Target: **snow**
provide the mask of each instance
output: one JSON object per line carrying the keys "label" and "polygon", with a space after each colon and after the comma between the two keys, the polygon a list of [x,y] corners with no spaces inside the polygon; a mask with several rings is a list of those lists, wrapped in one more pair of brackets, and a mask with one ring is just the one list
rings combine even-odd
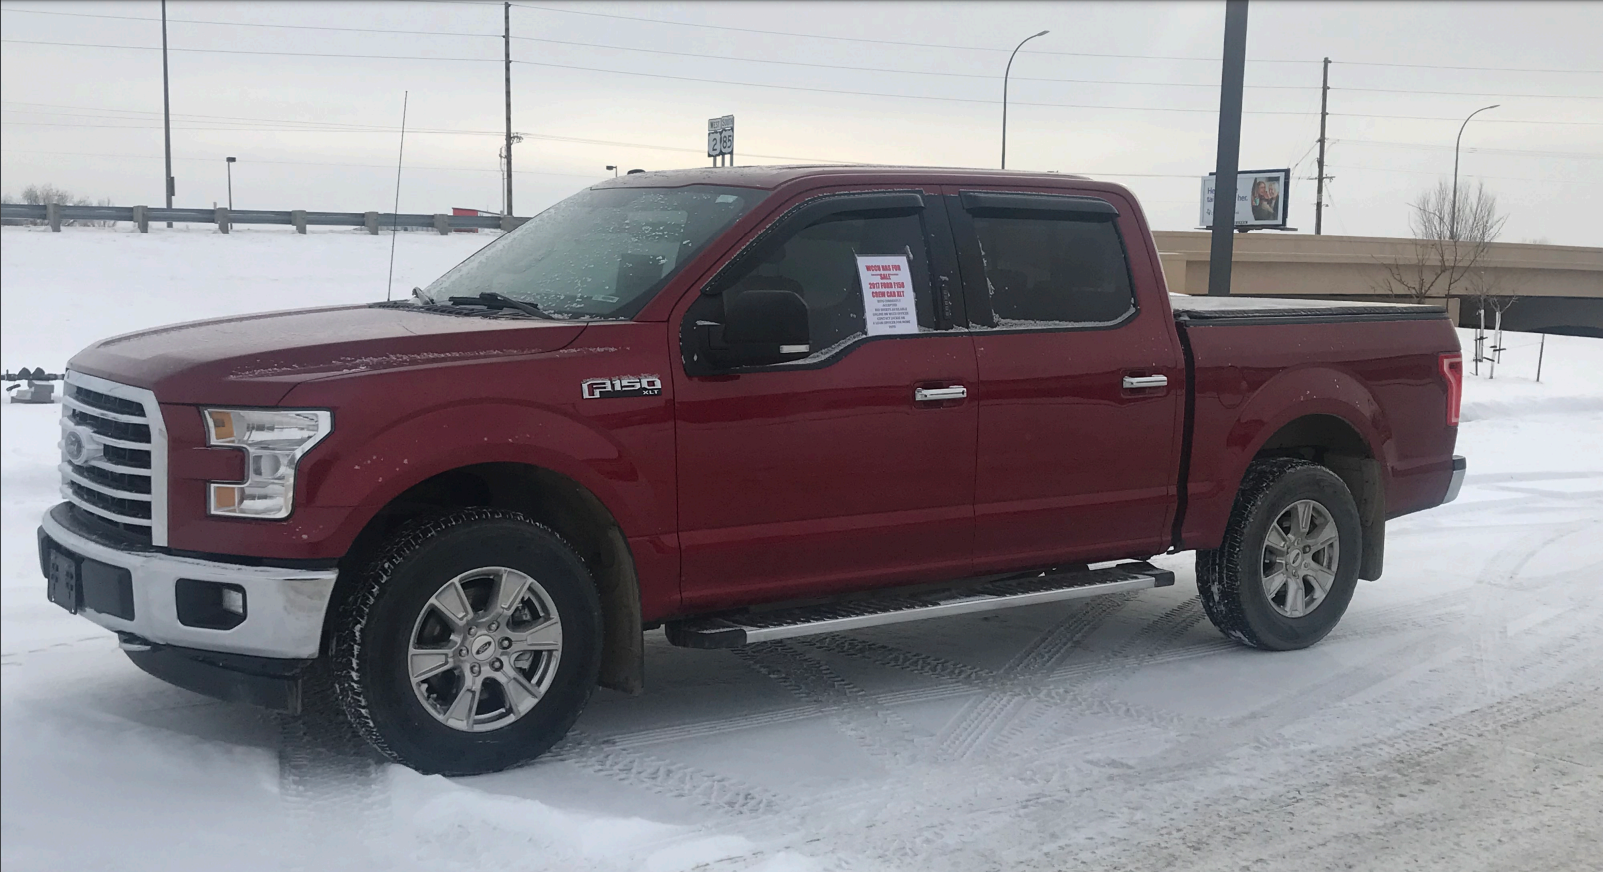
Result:
{"label": "snow", "polygon": [[[676,649],[648,636],[648,693],[636,699],[600,691],[570,737],[535,765],[486,777],[447,780],[376,762],[301,722],[199,697],[143,675],[118,652],[112,636],[46,602],[33,545],[37,517],[56,500],[57,406],[0,406],[0,866],[12,870],[474,869],[820,872],[824,870],[1429,869],[1581,868],[1596,862],[1596,822],[1603,813],[1603,605],[1603,341],[1549,336],[1540,385],[1534,381],[1538,337],[1509,333],[1496,381],[1468,376],[1459,446],[1471,467],[1459,502],[1390,524],[1385,578],[1361,585],[1341,626],[1312,650],[1279,654],[1249,651],[1218,635],[1199,612],[1189,554],[1158,559],[1180,576],[1172,589],[712,652]],[[356,233],[62,231],[0,231],[1,363],[58,370],[78,347],[103,336],[170,321],[287,306],[357,302],[382,296],[389,239]],[[421,285],[494,236],[401,236],[395,287]]]}

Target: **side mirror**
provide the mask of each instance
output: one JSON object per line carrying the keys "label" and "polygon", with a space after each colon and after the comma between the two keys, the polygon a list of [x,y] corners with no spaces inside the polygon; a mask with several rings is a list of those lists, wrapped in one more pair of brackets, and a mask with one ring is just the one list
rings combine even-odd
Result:
{"label": "side mirror", "polygon": [[710,363],[723,368],[769,365],[804,358],[811,352],[808,308],[802,297],[793,291],[752,289],[727,297],[724,325],[704,325],[706,357]]}

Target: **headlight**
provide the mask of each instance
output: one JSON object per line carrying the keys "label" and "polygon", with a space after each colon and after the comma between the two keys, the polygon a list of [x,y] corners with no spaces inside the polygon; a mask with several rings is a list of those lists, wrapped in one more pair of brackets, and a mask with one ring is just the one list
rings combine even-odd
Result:
{"label": "headlight", "polygon": [[331,412],[314,410],[252,409],[204,409],[209,446],[242,448],[247,454],[246,482],[208,482],[208,512],[213,515],[271,519],[286,518],[292,510],[295,471],[298,460],[332,430]]}

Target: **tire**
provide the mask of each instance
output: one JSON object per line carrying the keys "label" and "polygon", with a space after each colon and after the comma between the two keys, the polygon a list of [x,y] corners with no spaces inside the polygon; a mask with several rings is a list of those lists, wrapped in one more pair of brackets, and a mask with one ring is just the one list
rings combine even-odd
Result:
{"label": "tire", "polygon": [[602,643],[601,606],[595,585],[579,556],[556,533],[515,512],[475,507],[415,523],[397,533],[368,566],[341,611],[332,649],[335,691],[341,707],[358,733],[388,758],[427,774],[468,775],[492,772],[532,760],[565,736],[596,686]]}
{"label": "tire", "polygon": [[1361,560],[1361,525],[1355,502],[1345,483],[1327,468],[1299,459],[1272,459],[1253,462],[1248,469],[1236,499],[1220,549],[1197,551],[1196,574],[1200,600],[1209,619],[1222,633],[1250,647],[1281,651],[1305,648],[1318,642],[1334,628],[1346,610],[1355,589]]}

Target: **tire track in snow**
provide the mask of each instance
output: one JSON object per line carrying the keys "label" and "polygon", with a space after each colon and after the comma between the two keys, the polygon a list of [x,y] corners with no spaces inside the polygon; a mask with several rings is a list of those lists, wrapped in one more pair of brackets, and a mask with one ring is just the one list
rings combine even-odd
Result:
{"label": "tire track in snow", "polygon": [[[934,680],[939,684],[865,693],[879,705],[890,707],[955,698],[995,686],[997,673],[944,658],[864,640],[844,634],[828,634],[795,640],[802,645]],[[824,709],[812,703],[735,715],[716,717],[636,730],[625,729],[597,734],[597,739],[619,747],[648,747],[682,740],[792,723],[821,716]],[[1376,609],[1363,614],[1366,625],[1360,629],[1338,630],[1329,638],[1343,641],[1389,635],[1412,629],[1460,623],[1464,607],[1455,603],[1438,611],[1421,614],[1420,609],[1436,602],[1449,602],[1466,597],[1462,591],[1437,597]],[[1174,663],[1241,651],[1241,645],[1223,637],[1149,654],[1140,664],[1144,666]],[[1050,683],[1127,670],[1132,664],[1121,660],[1095,660],[1058,667],[1045,680]],[[563,753],[560,746],[541,759],[558,759]]]}
{"label": "tire track in snow", "polygon": [[[1138,837],[1111,844],[1108,849],[1087,853],[1079,845],[1065,844],[1036,856],[1034,868],[1066,872],[1117,869],[1149,869],[1178,863],[1187,867],[1214,860],[1207,868],[1282,868],[1286,860],[1243,854],[1241,847],[1268,846],[1303,838],[1302,827],[1283,828],[1293,815],[1280,814],[1281,821],[1270,820],[1264,814],[1304,808],[1337,790],[1349,790],[1355,802],[1367,805],[1383,798],[1375,795],[1376,775],[1400,777],[1419,768],[1419,764],[1472,742],[1504,736],[1537,719],[1561,714],[1593,699],[1603,689],[1593,680],[1568,683],[1520,695],[1369,742],[1325,748],[1295,760],[1293,769],[1282,777],[1266,773],[1222,772],[1221,777],[1250,777],[1259,782],[1282,781],[1286,785],[1269,796],[1224,790],[1196,796],[1180,808],[1172,800],[1164,804],[1162,820],[1143,821],[1149,794],[1167,789],[1167,785],[1136,785],[1126,801],[1137,810],[1129,824]],[[1313,846],[1290,846],[1307,859],[1329,861],[1319,868],[1349,868]],[[1350,825],[1327,834],[1341,844],[1353,845]],[[1394,837],[1417,841],[1424,835],[1408,828]],[[1496,791],[1478,800],[1496,802]],[[1380,861],[1370,854],[1366,868]]]}
{"label": "tire track in snow", "polygon": [[693,804],[726,816],[745,817],[773,815],[786,805],[784,798],[770,790],[746,783],[740,779],[644,753],[615,743],[595,740],[576,732],[565,739],[557,753],[544,755],[541,761],[565,763],[648,793]]}
{"label": "tire track in snow", "polygon": [[1134,595],[1104,596],[1091,601],[1067,616],[1027,646],[992,676],[979,697],[969,701],[941,732],[935,753],[938,759],[963,759],[988,740],[990,735],[1007,724],[1027,702],[1029,694],[1019,692],[1018,682],[1050,671],[1064,658],[1070,655],[1080,641],[1102,626],[1106,620],[1125,606]]}
{"label": "tire track in snow", "polygon": [[[1132,672],[1145,666],[1171,649],[1175,641],[1191,631],[1205,616],[1199,599],[1192,597],[1169,609],[1123,640],[1098,660],[1105,662],[1121,662],[1123,669],[1103,671],[1087,683],[1072,688],[1082,697],[1112,700],[1115,686],[1122,683]],[[1028,737],[1041,737],[1044,726],[1041,721],[1053,722],[1048,716],[1058,708],[1036,705],[995,733],[992,745],[1004,750]],[[1055,683],[1061,680],[1049,673],[1047,680]],[[1143,716],[1142,721],[1150,722],[1150,718]]]}
{"label": "tire track in snow", "polygon": [[315,671],[303,682],[303,710],[299,716],[275,715],[279,725],[279,793],[290,828],[300,836],[287,853],[305,858],[291,868],[322,870],[328,856],[367,856],[377,861],[374,851],[387,827],[388,794],[380,765],[371,749],[351,727],[333,697],[332,688],[322,673]]}
{"label": "tire track in snow", "polygon": [[[1596,524],[1584,521],[1530,531],[1496,553],[1476,577],[1471,610],[1472,647],[1477,685],[1486,698],[1495,699],[1507,695],[1509,677],[1506,651],[1509,643],[1509,627],[1510,592],[1518,591],[1524,594],[1554,584],[1551,579],[1525,585],[1518,584],[1521,572],[1535,558],[1561,541]],[[1520,602],[1528,601],[1528,597],[1520,596]]]}
{"label": "tire track in snow", "polygon": [[879,703],[875,698],[842,677],[827,663],[803,653],[787,642],[780,641],[753,645],[733,651],[735,657],[760,674],[779,684],[807,705],[809,709],[822,712],[839,730],[870,755],[901,763],[909,762],[919,756],[931,737],[926,733],[915,729],[901,715]]}

